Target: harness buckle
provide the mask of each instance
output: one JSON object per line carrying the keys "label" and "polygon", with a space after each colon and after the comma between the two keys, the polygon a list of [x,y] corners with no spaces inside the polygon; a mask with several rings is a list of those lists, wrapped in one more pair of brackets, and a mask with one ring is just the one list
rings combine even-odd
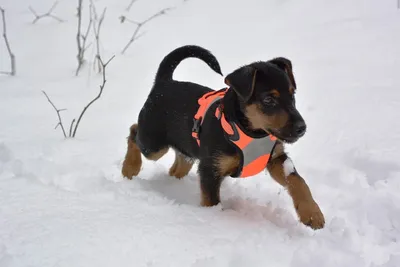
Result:
{"label": "harness buckle", "polygon": [[201,118],[202,120],[201,116],[199,119],[195,119],[195,118],[193,119],[192,136],[197,139],[199,139],[200,128],[201,124]]}

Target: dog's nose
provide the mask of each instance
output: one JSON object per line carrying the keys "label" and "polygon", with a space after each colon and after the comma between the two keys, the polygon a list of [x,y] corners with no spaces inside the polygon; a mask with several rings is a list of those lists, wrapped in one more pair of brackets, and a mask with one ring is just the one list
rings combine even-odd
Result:
{"label": "dog's nose", "polygon": [[297,136],[299,136],[299,137],[304,135],[306,131],[306,125],[304,121],[302,120],[297,122],[296,122],[294,126],[294,130]]}

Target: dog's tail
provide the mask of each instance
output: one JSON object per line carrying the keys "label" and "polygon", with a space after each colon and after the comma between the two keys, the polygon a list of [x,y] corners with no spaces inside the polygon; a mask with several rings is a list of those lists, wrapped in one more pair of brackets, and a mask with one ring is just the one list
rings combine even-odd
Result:
{"label": "dog's tail", "polygon": [[188,46],[183,46],[176,49],[169,53],[162,61],[159,66],[156,76],[155,81],[163,81],[167,80],[168,81],[172,80],[173,74],[174,71],[180,62],[187,58],[197,58],[202,60],[213,70],[219,74],[222,75],[221,69],[219,63],[213,54],[209,51],[199,46],[191,45],[186,45]]}

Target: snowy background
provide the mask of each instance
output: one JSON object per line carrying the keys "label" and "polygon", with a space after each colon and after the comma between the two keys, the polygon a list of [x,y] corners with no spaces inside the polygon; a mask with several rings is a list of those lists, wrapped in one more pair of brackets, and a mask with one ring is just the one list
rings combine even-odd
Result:
{"label": "snowy background", "polygon": [[[45,18],[32,25],[34,17],[27,7],[31,5],[39,14],[44,13],[53,5],[53,0],[0,0],[0,5],[6,10],[9,41],[17,60],[17,76],[0,75],[0,267],[92,266],[255,267],[307,266],[400,267],[400,124],[398,120],[400,97],[400,11],[395,0],[241,0],[138,0],[128,13],[125,9],[131,0],[94,0],[99,13],[108,6],[101,35],[101,52],[104,59],[116,56],[107,68],[108,81],[102,98],[88,110],[74,139],[64,139],[59,129],[53,130],[58,118],[40,90],[45,90],[59,108],[68,108],[62,114],[66,125],[79,114],[84,105],[98,93],[101,76],[94,71],[90,62],[76,78],[76,1],[62,0],[52,13],[66,22]],[[222,207],[204,208],[199,206],[200,192],[195,168],[181,181],[166,175],[175,155],[169,154],[157,163],[145,161],[140,176],[131,181],[124,180],[120,174],[129,126],[134,122],[151,86],[159,63],[166,54],[177,47],[185,44],[196,44],[211,50],[219,61],[225,75],[242,65],[283,55],[292,60],[298,87],[297,104],[308,125],[308,133],[296,144],[288,148],[298,170],[307,181],[326,218],[326,228],[315,232],[299,223],[289,196],[266,173],[244,180],[226,179],[222,186]],[[197,59],[183,61],[175,73],[175,79],[192,81],[218,89],[224,86],[223,79]],[[135,29],[135,25],[118,21],[121,15],[140,21],[169,5],[177,8],[149,23],[142,30],[147,33],[133,44],[124,55],[120,53]],[[0,71],[8,70],[10,61],[2,38],[0,44]],[[93,61],[96,49],[93,44],[87,51],[87,60]],[[84,0],[84,17],[88,15],[88,1]]]}

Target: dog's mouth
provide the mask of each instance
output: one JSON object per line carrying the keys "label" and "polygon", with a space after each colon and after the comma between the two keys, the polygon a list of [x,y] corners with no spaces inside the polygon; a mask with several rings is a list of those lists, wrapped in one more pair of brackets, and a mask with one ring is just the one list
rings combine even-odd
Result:
{"label": "dog's mouth", "polygon": [[299,140],[299,138],[303,136],[304,134],[300,136],[297,136],[290,133],[288,134],[283,134],[282,132],[274,130],[268,129],[263,129],[266,133],[275,136],[279,141],[290,144],[294,143]]}

